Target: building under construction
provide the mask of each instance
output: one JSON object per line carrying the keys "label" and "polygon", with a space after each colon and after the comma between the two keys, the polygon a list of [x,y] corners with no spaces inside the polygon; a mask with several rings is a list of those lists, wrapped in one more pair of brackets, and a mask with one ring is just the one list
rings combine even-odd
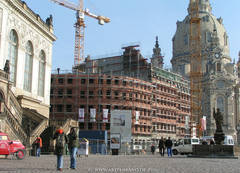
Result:
{"label": "building under construction", "polygon": [[[53,122],[58,122],[58,124],[64,124],[67,119],[71,119],[78,120],[79,116],[79,108],[84,108],[84,121],[78,123],[80,130],[110,130],[110,119],[112,110],[132,110],[132,142],[143,144],[161,137],[171,137],[175,139],[181,138],[188,135],[186,128],[190,122],[186,121],[190,115],[190,100],[189,81],[184,79],[181,75],[163,69],[163,58],[157,39],[150,64],[141,54],[140,50],[137,49],[138,46],[132,46],[124,47],[123,55],[92,60],[88,57],[83,64],[81,64],[71,72],[62,72],[60,69],[52,74],[51,83],[51,97],[50,124],[56,124]],[[96,113],[95,121],[91,121],[90,112],[95,107]],[[103,116],[103,109],[108,109],[107,122]],[[136,120],[136,111],[140,115],[139,120]]]}

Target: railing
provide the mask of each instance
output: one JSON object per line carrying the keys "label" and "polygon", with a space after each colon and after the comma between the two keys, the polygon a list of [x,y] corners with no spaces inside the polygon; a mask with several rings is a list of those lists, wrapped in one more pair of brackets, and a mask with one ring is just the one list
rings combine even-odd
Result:
{"label": "railing", "polygon": [[7,117],[8,122],[11,124],[13,130],[18,137],[19,135],[19,138],[23,144],[27,144],[27,135],[23,129],[21,125],[14,116],[8,108],[4,102],[4,112]]}
{"label": "railing", "polygon": [[41,133],[47,128],[48,124],[48,119],[44,120],[31,132],[30,137],[30,141],[29,142],[31,146],[37,137],[38,135],[39,137]]}
{"label": "railing", "polygon": [[66,123],[62,126],[64,127],[62,127],[65,134],[69,131],[71,127],[78,127],[78,122],[72,119],[67,119]]}
{"label": "railing", "polygon": [[9,74],[2,70],[0,70],[0,78],[1,78],[8,81],[9,79]]}

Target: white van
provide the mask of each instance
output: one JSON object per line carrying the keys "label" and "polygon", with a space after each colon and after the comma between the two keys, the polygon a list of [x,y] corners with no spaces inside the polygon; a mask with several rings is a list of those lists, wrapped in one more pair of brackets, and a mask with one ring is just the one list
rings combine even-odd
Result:
{"label": "white van", "polygon": [[234,145],[234,141],[232,136],[228,135],[226,135],[224,139],[224,145]]}
{"label": "white van", "polygon": [[[223,145],[234,145],[234,140],[232,136],[230,135],[225,135],[225,136],[224,140]],[[205,137],[201,137],[203,138],[200,140],[205,141],[209,144],[210,144],[210,140],[213,140],[214,142],[214,137],[212,136],[203,136]]]}
{"label": "white van", "polygon": [[200,144],[200,142],[199,138],[186,138],[179,141],[179,142],[175,144],[175,145],[172,149],[172,151],[174,155],[181,154],[191,154],[192,152],[192,145]]}

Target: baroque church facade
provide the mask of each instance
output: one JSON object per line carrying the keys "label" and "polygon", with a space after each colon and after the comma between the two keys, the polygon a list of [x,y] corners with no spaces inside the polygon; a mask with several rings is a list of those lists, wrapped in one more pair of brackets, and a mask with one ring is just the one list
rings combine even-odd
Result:
{"label": "baroque church facade", "polygon": [[[237,130],[239,127],[239,113],[240,109],[239,102],[239,90],[237,70],[235,63],[233,63],[229,53],[229,47],[228,36],[223,24],[223,18],[216,18],[212,13],[212,9],[209,0],[199,0],[199,16],[201,19],[201,31],[202,69],[203,73],[202,84],[202,108],[203,116],[206,116],[206,124],[207,126],[205,135],[213,136],[216,128],[215,121],[213,117],[213,110],[219,108],[223,116],[223,130],[225,134],[234,136],[236,142],[239,139]],[[173,44],[173,56],[171,62],[173,67],[173,71],[179,73],[188,78],[190,70],[190,48],[189,44],[190,40],[190,7],[188,7],[188,14],[183,21],[177,21],[177,30],[172,40]]]}
{"label": "baroque church facade", "polygon": [[53,32],[52,19],[51,15],[45,22],[35,13],[30,9],[24,1],[18,0],[1,0],[0,3],[0,104],[0,131],[8,133],[11,139],[18,139],[24,143],[28,147],[32,144],[36,137],[40,135],[48,125],[50,101],[50,82],[52,62],[52,46],[56,38]]}

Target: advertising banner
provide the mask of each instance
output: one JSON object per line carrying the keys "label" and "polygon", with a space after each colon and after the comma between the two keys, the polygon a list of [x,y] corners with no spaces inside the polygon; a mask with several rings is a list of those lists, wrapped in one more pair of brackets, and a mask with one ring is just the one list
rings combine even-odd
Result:
{"label": "advertising banner", "polygon": [[106,123],[108,122],[108,109],[103,109],[103,122]]}
{"label": "advertising banner", "polygon": [[96,122],[96,109],[95,108],[91,108],[90,111],[90,122]]}
{"label": "advertising banner", "polygon": [[121,135],[116,133],[117,134],[113,134],[113,132],[110,136],[110,148],[113,149],[120,149],[121,143]]}
{"label": "advertising banner", "polygon": [[136,117],[135,124],[139,124],[139,122],[140,112],[138,111],[136,111]]}
{"label": "advertising banner", "polygon": [[110,130],[111,134],[115,134],[117,133],[121,135],[121,142],[131,142],[132,130],[131,132],[132,124],[132,111],[130,110],[114,110],[112,111],[111,112],[111,123]]}
{"label": "advertising banner", "polygon": [[84,108],[79,108],[79,111],[78,122],[84,122]]}
{"label": "advertising banner", "polygon": [[79,140],[79,145],[77,153],[79,155],[88,155],[89,151],[88,152],[89,142],[87,139],[84,138]]}
{"label": "advertising banner", "polygon": [[203,116],[202,120],[201,118],[201,128],[204,132],[206,129],[206,116]]}

